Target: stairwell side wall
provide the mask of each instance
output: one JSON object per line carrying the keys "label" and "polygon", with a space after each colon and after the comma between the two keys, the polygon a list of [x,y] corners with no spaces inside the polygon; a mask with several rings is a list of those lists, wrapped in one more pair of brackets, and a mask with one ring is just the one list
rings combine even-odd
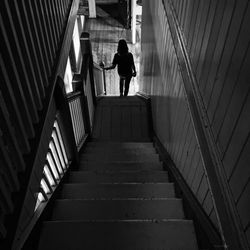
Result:
{"label": "stairwell side wall", "polygon": [[[218,220],[212,191],[210,185],[213,180],[209,180],[204,165],[204,155],[202,155],[192,112],[187,97],[197,103],[196,96],[192,96],[192,91],[197,92],[200,97],[199,103],[205,107],[203,111],[207,119],[207,126],[211,131],[213,146],[218,155],[220,171],[224,178],[236,217],[243,248],[250,245],[250,201],[249,163],[249,154],[250,146],[249,142],[250,122],[249,114],[250,86],[247,82],[250,74],[245,70],[249,64],[249,45],[250,37],[249,26],[247,29],[249,5],[246,1],[202,1],[186,0],[172,1],[143,1],[142,42],[142,59],[141,63],[143,80],[140,86],[141,91],[151,96],[154,128],[156,134],[171,156],[176,165],[209,217],[217,228],[220,229],[220,224]],[[177,41],[172,36],[163,3],[173,3],[173,8],[186,51],[196,86],[194,90],[185,88],[185,78],[183,70],[186,66],[180,59],[176,45]]]}

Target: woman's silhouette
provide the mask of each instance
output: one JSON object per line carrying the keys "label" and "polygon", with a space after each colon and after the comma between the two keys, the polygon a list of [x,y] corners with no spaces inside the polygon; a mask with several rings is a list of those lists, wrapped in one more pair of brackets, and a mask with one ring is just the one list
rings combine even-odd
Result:
{"label": "woman's silhouette", "polygon": [[117,53],[114,56],[113,61],[111,66],[102,68],[106,70],[113,69],[118,65],[118,73],[120,77],[120,95],[122,98],[123,94],[123,86],[125,81],[124,97],[128,95],[129,87],[129,86],[132,76],[136,77],[136,71],[134,63],[133,55],[128,50],[127,42],[123,39],[120,39],[118,43]]}

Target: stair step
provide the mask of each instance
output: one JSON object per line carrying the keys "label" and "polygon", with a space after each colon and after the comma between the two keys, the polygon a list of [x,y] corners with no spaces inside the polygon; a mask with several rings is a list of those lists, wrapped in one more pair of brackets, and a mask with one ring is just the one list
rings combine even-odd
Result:
{"label": "stair step", "polygon": [[72,250],[93,249],[98,250],[102,249],[115,250],[133,250],[138,249],[142,250],[157,249],[182,250],[180,249],[191,250],[198,250],[194,229],[192,221],[182,220],[172,221],[141,222],[89,222],[73,221],[47,222],[43,223],[43,226],[38,250],[53,250],[57,249],[64,250]]}
{"label": "stair step", "polygon": [[154,147],[152,142],[119,142],[101,141],[97,141],[95,142],[88,142],[87,147],[88,148],[97,148],[113,149],[148,149],[150,148],[154,150]]}
{"label": "stair step", "polygon": [[161,170],[163,169],[162,164],[163,163],[157,162],[109,162],[104,163],[86,162],[81,162],[83,163],[79,164],[79,170],[118,170],[116,171],[123,170],[128,170],[126,171],[133,170]]}
{"label": "stair step", "polygon": [[86,183],[120,183],[157,183],[168,182],[168,176],[166,171],[106,171],[102,172],[86,171],[71,171],[69,177],[68,182],[75,183],[83,182]]}
{"label": "stair step", "polygon": [[113,147],[106,147],[102,146],[104,147],[86,147],[83,152],[83,154],[87,154],[91,153],[99,155],[100,154],[114,154],[118,153],[127,155],[128,154],[134,155],[143,154],[155,154],[156,152],[156,151],[153,147],[137,148],[131,148]]}
{"label": "stair step", "polygon": [[74,200],[68,199],[56,200],[54,206],[53,212],[51,220],[84,220],[88,221],[95,220],[135,220],[139,219],[143,220],[152,219],[183,219],[184,215],[182,205],[182,199],[170,198],[168,199],[156,199],[144,200],[140,199],[138,200],[134,199],[120,200]]}
{"label": "stair step", "polygon": [[[95,131],[93,134],[92,140],[96,140],[96,142],[100,142],[104,143],[109,142],[112,138],[112,142],[120,143],[129,142],[150,142],[153,140],[149,137],[145,136],[138,135],[140,136],[129,136],[117,135],[111,138],[110,139],[110,135],[104,135],[96,137],[95,136]],[[148,133],[146,130],[145,133]]]}
{"label": "stair step", "polygon": [[110,153],[103,152],[99,154],[91,153],[86,153],[82,154],[80,158],[80,162],[88,161],[98,162],[117,161],[123,162],[124,160],[125,162],[132,161],[141,161],[148,162],[146,161],[155,162],[159,162],[159,155],[155,153],[148,154],[150,153],[142,154],[132,154],[118,153],[114,153],[110,152]]}
{"label": "stair step", "polygon": [[174,198],[175,196],[174,187],[173,183],[163,183],[161,184],[100,184],[96,185],[86,184],[65,184],[62,189],[61,193],[60,198],[65,199],[96,199],[119,198]]}

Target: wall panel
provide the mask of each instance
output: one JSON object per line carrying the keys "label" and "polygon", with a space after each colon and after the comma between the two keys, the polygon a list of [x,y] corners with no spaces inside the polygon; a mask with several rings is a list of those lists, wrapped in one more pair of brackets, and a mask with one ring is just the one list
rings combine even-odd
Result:
{"label": "wall panel", "polygon": [[[18,215],[18,211],[21,206],[21,198],[25,191],[24,183],[28,177],[32,167],[32,162],[35,157],[34,146],[40,139],[39,129],[43,128],[41,118],[48,111],[44,110],[47,103],[47,98],[51,93],[51,87],[55,78],[55,69],[58,63],[59,54],[68,18],[73,0],[4,0],[0,2],[0,41],[1,45],[0,52],[0,118],[0,162],[1,167],[0,171],[1,183],[0,192],[5,194],[5,199],[1,196],[0,200],[1,206],[5,204],[5,209],[0,208],[0,239],[6,237],[10,240],[15,229],[15,225]],[[34,211],[34,202],[31,202],[28,212]],[[10,249],[10,247],[2,247],[2,241],[0,241],[0,249]],[[6,215],[9,215],[14,212],[13,218],[7,219]],[[18,195],[13,196],[14,191]],[[18,199],[13,198],[18,196]]]}
{"label": "wall panel", "polygon": [[154,1],[144,1],[143,10],[142,41],[142,73],[143,79],[139,90],[151,96],[154,128],[158,137],[169,153],[188,184],[196,195],[198,200],[216,227],[220,228],[220,223],[217,218],[217,210],[209,180],[204,167],[199,144],[197,140],[197,132],[194,126],[194,118],[191,112],[183,76],[183,70],[185,66],[179,57],[180,51],[177,47],[180,42],[173,38],[169,24],[169,18],[164,9],[164,5],[173,5],[173,10],[176,15],[178,28],[183,39],[191,70],[194,76],[195,91],[194,98],[200,97],[198,108],[203,109],[205,118],[199,118],[209,121],[206,125],[211,133],[211,140],[213,149],[216,153],[219,165],[223,167],[218,170],[223,181],[223,187],[230,206],[231,212],[234,216],[234,223],[237,229],[242,249],[246,249],[250,246],[248,241],[250,220],[249,215],[249,185],[250,173],[249,169],[250,160],[249,156],[250,148],[249,138],[250,132],[250,75],[249,71],[250,65],[249,57],[250,31],[250,3],[246,0],[239,1],[231,0],[189,0],[185,1],[158,0]]}

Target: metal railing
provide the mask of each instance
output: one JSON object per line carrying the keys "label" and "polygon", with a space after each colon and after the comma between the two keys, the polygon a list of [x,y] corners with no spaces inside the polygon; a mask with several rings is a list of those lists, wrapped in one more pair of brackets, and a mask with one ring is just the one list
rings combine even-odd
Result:
{"label": "metal railing", "polygon": [[45,163],[43,169],[42,178],[40,182],[40,191],[37,196],[37,200],[36,205],[34,211],[38,208],[42,202],[48,201],[50,197],[59,183],[64,174],[67,170],[69,166],[69,160],[67,156],[60,127],[59,121],[56,119],[54,123],[50,141],[49,144],[48,151],[46,157]]}
{"label": "metal railing", "polygon": [[[24,200],[12,249],[19,249],[23,245],[54,192],[65,174],[69,168],[72,162],[78,163],[78,153],[92,130],[94,120],[95,104],[95,97],[105,92],[105,88],[103,71],[100,67],[93,64],[91,51],[85,51],[83,58],[84,62],[82,65],[83,68],[75,85],[75,90],[71,93],[66,95],[62,78],[58,76],[57,81],[48,110],[47,116],[43,125],[43,129],[30,177],[27,191]],[[92,48],[88,44],[86,47]]]}

